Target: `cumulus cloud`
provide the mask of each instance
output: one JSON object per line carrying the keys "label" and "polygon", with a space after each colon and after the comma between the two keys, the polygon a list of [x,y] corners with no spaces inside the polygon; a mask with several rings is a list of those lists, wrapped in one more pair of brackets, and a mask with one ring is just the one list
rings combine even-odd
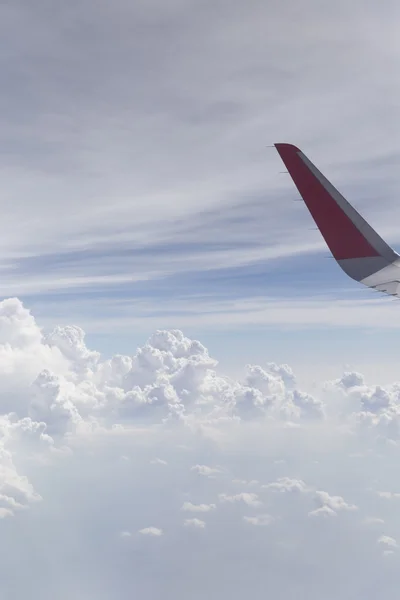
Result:
{"label": "cumulus cloud", "polygon": [[199,504],[197,505],[190,502],[185,502],[182,507],[181,509],[184,511],[195,512],[208,512],[216,509],[216,505],[214,504]]}
{"label": "cumulus cloud", "polygon": [[196,465],[191,467],[191,470],[199,474],[204,476],[211,477],[218,473],[220,473],[220,469],[211,467],[206,465]]}
{"label": "cumulus cloud", "polygon": [[261,514],[263,515],[253,516],[254,517],[248,516],[244,516],[243,518],[245,522],[255,526],[267,526],[271,524],[274,520],[272,516],[267,514]]}
{"label": "cumulus cloud", "polygon": [[230,495],[223,493],[218,496],[220,502],[226,502],[231,503],[242,502],[248,506],[259,507],[262,503],[258,498],[258,494],[252,493],[243,492],[238,494]]}
{"label": "cumulus cloud", "polygon": [[336,513],[339,511],[348,510],[357,510],[358,507],[352,504],[347,503],[342,497],[338,496],[332,496],[328,493],[324,491],[317,491],[315,494],[315,499],[316,503],[320,504],[320,509],[328,509]]}
{"label": "cumulus cloud", "polygon": [[139,531],[140,534],[148,536],[158,537],[163,535],[163,530],[156,527],[150,526],[152,527],[147,527],[140,530]]}
{"label": "cumulus cloud", "polygon": [[377,495],[381,498],[390,500],[391,499],[399,499],[400,497],[400,493],[396,492],[384,491],[377,491]]}
{"label": "cumulus cloud", "polygon": [[241,479],[234,479],[233,478],[232,483],[240,485],[255,486],[259,485],[259,481],[254,479],[249,481]]}
{"label": "cumulus cloud", "polygon": [[337,516],[337,514],[331,507],[327,505],[323,505],[323,506],[308,513],[310,517],[333,517]]}
{"label": "cumulus cloud", "polygon": [[305,493],[308,488],[304,481],[296,479],[292,479],[288,477],[283,477],[278,479],[278,481],[262,486],[264,488],[279,492],[286,493]]}
{"label": "cumulus cloud", "polygon": [[[0,350],[0,525],[8,551],[1,575],[17,560],[30,565],[31,555],[26,539],[36,539],[36,552],[58,557],[54,567],[57,581],[69,582],[71,573],[63,557],[73,553],[87,568],[86,580],[93,591],[101,580],[97,597],[103,600],[116,588],[121,592],[133,581],[158,593],[172,585],[167,573],[189,569],[195,556],[212,575],[212,579],[199,582],[201,593],[215,598],[226,587],[233,598],[242,597],[249,580],[228,583],[220,575],[228,552],[230,572],[252,572],[275,591],[284,589],[286,595],[298,593],[299,585],[308,597],[318,599],[329,581],[330,598],[339,597],[363,578],[378,577],[381,569],[391,568],[391,560],[382,565],[379,560],[396,553],[399,528],[396,483],[400,446],[397,424],[400,405],[397,382],[377,388],[355,374],[322,383],[312,396],[301,388],[290,368],[272,363],[249,368],[236,380],[221,374],[218,364],[203,345],[177,331],[157,331],[132,355],[106,358],[87,348],[84,333],[72,327],[43,334],[32,315],[19,300],[12,299],[0,304],[0,323],[6,323]],[[316,568],[312,585],[295,573],[306,568],[311,559],[316,566],[331,565],[320,577]],[[152,561],[165,567],[156,582],[145,566]],[[55,596],[53,583],[42,581],[46,600]],[[297,566],[283,582],[278,576],[280,568],[287,572],[288,564]],[[158,544],[144,544],[142,537],[160,537]],[[205,530],[201,537],[189,535],[189,529]],[[260,572],[256,566],[259,555],[266,557]],[[64,539],[62,548],[55,542]]]}
{"label": "cumulus cloud", "polygon": [[397,541],[392,537],[385,535],[381,535],[378,540],[378,544],[389,547],[390,548],[397,548]]}
{"label": "cumulus cloud", "polygon": [[353,388],[358,388],[364,385],[364,378],[362,374],[355,372],[345,372],[340,379],[337,380],[336,384],[342,387],[347,390]]}
{"label": "cumulus cloud", "polygon": [[192,527],[198,529],[204,529],[206,525],[207,524],[203,521],[197,518],[194,518],[190,519],[186,519],[184,522],[184,526],[188,527]]}
{"label": "cumulus cloud", "polygon": [[383,535],[378,538],[377,542],[383,549],[383,555],[385,556],[389,556],[394,555],[395,552],[398,547],[397,541],[392,537],[385,535]]}

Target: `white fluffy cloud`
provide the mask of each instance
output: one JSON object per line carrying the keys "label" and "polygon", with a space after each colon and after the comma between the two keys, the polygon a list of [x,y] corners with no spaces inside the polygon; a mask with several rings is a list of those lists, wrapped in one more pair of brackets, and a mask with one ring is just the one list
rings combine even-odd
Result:
{"label": "white fluffy cloud", "polygon": [[233,495],[229,495],[224,493],[219,495],[219,499],[222,503],[226,502],[233,503],[238,502],[242,502],[248,506],[257,507],[261,505],[262,503],[258,498],[257,494],[251,493],[244,492],[237,494]]}
{"label": "white fluffy cloud", "polygon": [[308,514],[311,516],[336,516],[339,511],[346,510],[357,510],[357,506],[350,504],[346,503],[342,497],[338,496],[330,496],[328,492],[322,491],[316,491],[314,500],[319,507],[313,511]]}
{"label": "white fluffy cloud", "polygon": [[388,547],[391,548],[397,548],[397,543],[395,539],[389,536],[383,535],[378,539],[378,543]]}
{"label": "white fluffy cloud", "polygon": [[151,527],[144,528],[140,530],[139,531],[140,534],[148,536],[157,537],[163,535],[163,530],[156,527],[151,526]]}
{"label": "white fluffy cloud", "polygon": [[183,512],[184,511],[193,512],[208,512],[216,509],[216,505],[214,504],[202,504],[196,505],[190,502],[185,502],[182,507]]}
{"label": "white fluffy cloud", "polygon": [[307,486],[302,480],[292,479],[288,477],[283,477],[278,479],[278,481],[262,486],[264,488],[280,492],[299,493],[303,493],[307,491]]}
{"label": "white fluffy cloud", "polygon": [[[41,577],[39,568],[32,577],[46,600],[57,595],[57,586],[63,586],[61,600],[77,595],[84,585],[88,596],[104,599],[137,586],[143,597],[184,597],[194,576],[199,597],[219,598],[223,590],[233,598],[241,598],[251,585],[290,597],[300,592],[313,600],[323,595],[330,600],[356,589],[367,589],[385,575],[385,597],[396,599],[398,578],[396,559],[400,527],[397,476],[400,453],[400,383],[376,387],[359,374],[349,372],[329,382],[321,382],[312,392],[300,389],[290,368],[271,363],[248,367],[242,379],[233,380],[220,374],[217,362],[200,342],[187,338],[180,330],[158,331],[132,355],[106,358],[86,347],[84,333],[77,327],[60,328],[45,334],[19,299],[0,301],[0,529],[7,551],[0,572],[6,592],[17,588],[17,598],[30,597],[24,580],[9,582],[6,575],[18,559],[22,569],[29,569],[33,559],[50,565],[55,579]],[[193,564],[201,564],[208,577],[197,578]],[[205,530],[201,536],[190,535],[190,530]],[[228,564],[231,580],[222,575]],[[157,543],[145,543],[150,537],[159,538]],[[177,570],[190,576],[174,577]],[[313,575],[300,576],[311,567]],[[85,571],[76,572],[77,562]]]}
{"label": "white fluffy cloud", "polygon": [[269,525],[273,522],[274,518],[270,516],[272,515],[264,514],[259,514],[261,515],[251,517],[249,516],[245,516],[243,517],[244,521],[252,525],[257,526],[265,526]]}
{"label": "white fluffy cloud", "polygon": [[207,466],[208,465],[195,465],[190,469],[200,475],[201,475],[209,477],[214,477],[216,473],[220,473],[220,469]]}
{"label": "white fluffy cloud", "polygon": [[191,519],[187,519],[184,521],[184,525],[187,527],[191,527],[199,529],[204,529],[206,525],[207,524],[203,521],[197,518],[193,518]]}

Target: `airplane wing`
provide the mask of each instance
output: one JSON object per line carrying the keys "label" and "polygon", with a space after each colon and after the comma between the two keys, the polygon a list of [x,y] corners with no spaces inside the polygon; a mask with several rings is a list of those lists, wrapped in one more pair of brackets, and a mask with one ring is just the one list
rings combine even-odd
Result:
{"label": "airplane wing", "polygon": [[355,280],[369,287],[387,294],[400,297],[400,256],[384,241],[305,155],[301,150],[293,145],[284,143],[276,143],[275,146],[316,224],[338,264],[346,274]]}

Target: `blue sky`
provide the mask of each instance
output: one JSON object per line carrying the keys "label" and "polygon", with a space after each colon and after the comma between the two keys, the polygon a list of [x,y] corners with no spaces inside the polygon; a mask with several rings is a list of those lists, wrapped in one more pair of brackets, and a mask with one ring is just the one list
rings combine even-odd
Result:
{"label": "blue sky", "polygon": [[[397,221],[398,177],[397,33],[393,26],[396,4],[388,1],[384,15],[370,6],[341,3],[337,10],[308,3],[300,13],[291,5],[255,2],[248,5],[170,2],[166,8],[159,3],[115,4],[85,2],[79,7],[18,4],[5,8],[2,29],[3,51],[2,162],[3,198],[2,264],[4,296],[17,295],[33,310],[45,328],[61,322],[78,324],[88,333],[88,341],[108,355],[118,349],[131,353],[157,328],[174,326],[205,340],[215,340],[215,351],[227,368],[235,368],[241,353],[234,341],[237,335],[256,361],[280,348],[300,366],[299,357],[336,365],[369,363],[365,330],[382,326],[385,343],[380,352],[386,368],[397,369],[392,350],[397,338],[397,306],[372,301],[338,271],[302,205],[291,202],[297,194],[274,149],[265,147],[276,141],[296,142],[391,243],[399,243]],[[334,318],[315,319],[314,309],[303,310],[306,300],[321,309],[334,305]],[[328,333],[338,341],[321,358],[320,341]],[[286,309],[279,315],[267,308],[280,302]],[[15,41],[14,28],[24,32],[23,43]],[[368,299],[360,316],[360,299]]]}
{"label": "blue sky", "polygon": [[[394,244],[400,244],[398,199],[398,44],[395,26],[396,4],[388,1],[384,12],[364,3],[339,3],[336,8],[307,1],[300,12],[290,3],[197,3],[183,2],[127,4],[122,0],[112,4],[87,1],[78,6],[18,3],[2,8],[2,88],[0,137],[2,186],[0,240],[3,297],[18,296],[45,327],[74,323],[86,330],[89,341],[108,356],[118,348],[131,353],[157,328],[176,327],[211,343],[227,368],[235,368],[241,354],[235,338],[259,361],[278,347],[300,365],[299,354],[341,368],[342,362],[369,363],[365,330],[380,330],[387,340],[380,356],[395,368],[391,351],[397,335],[398,307],[386,302],[372,302],[327,259],[328,253],[303,205],[291,201],[298,196],[274,149],[266,145],[287,140],[300,146],[374,226]],[[326,334],[337,340],[324,359],[317,347]],[[331,316],[315,316],[328,305],[333,307]]]}

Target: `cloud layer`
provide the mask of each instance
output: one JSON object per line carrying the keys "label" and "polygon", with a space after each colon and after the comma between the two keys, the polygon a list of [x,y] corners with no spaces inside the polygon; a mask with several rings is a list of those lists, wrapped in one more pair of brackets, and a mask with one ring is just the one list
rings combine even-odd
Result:
{"label": "cloud layer", "polygon": [[[281,595],[291,599],[301,594],[311,598],[376,597],[376,590],[394,600],[398,587],[398,541],[400,537],[398,468],[400,433],[400,385],[373,386],[359,373],[348,372],[332,381],[322,382],[312,395],[300,389],[288,364],[247,365],[244,378],[235,380],[220,375],[217,362],[199,341],[187,338],[180,330],[156,331],[133,356],[116,355],[107,360],[86,346],[84,332],[76,327],[59,327],[48,333],[42,332],[31,313],[16,298],[0,302],[0,527],[6,553],[0,570],[6,594],[14,590],[18,598],[28,598],[32,585],[40,588],[42,598],[106,598],[140,592],[145,599],[161,594],[166,598],[203,597],[218,598],[224,592],[237,599],[245,593]],[[22,573],[40,563],[28,581],[14,578],[17,557]]]}

